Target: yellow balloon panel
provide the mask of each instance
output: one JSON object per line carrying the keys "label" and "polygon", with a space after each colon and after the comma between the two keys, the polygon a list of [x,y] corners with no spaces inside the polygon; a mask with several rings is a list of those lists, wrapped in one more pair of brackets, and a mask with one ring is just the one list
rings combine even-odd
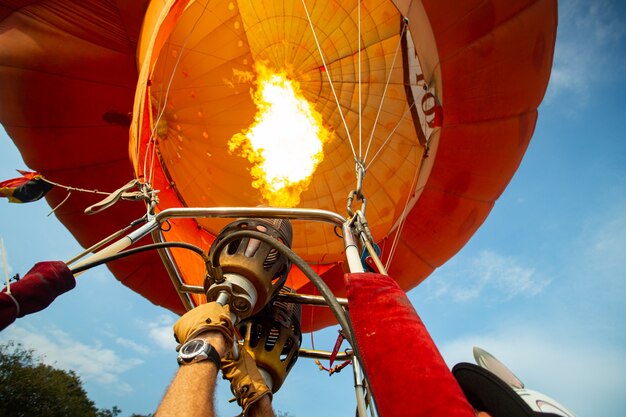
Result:
{"label": "yellow balloon panel", "polygon": [[[308,187],[301,193],[299,207],[316,208],[345,213],[347,195],[356,187],[355,159],[362,159],[368,167],[363,190],[368,199],[367,212],[371,227],[377,239],[388,235],[402,211],[423,158],[423,147],[419,142],[406,90],[408,65],[400,47],[404,20],[391,1],[372,0],[361,2],[360,21],[357,1],[306,1],[306,11],[300,1],[197,1],[189,4],[160,50],[153,52],[157,57],[150,79],[150,109],[159,160],[183,204],[190,207],[215,206],[254,206],[266,203],[252,183],[252,162],[227,148],[232,136],[251,128],[258,109],[250,94],[255,88],[257,63],[261,63],[272,71],[284,71],[287,78],[297,83],[303,96],[321,116],[324,126],[332,131],[332,140],[323,147],[323,160],[315,169]],[[308,261],[334,262],[341,257],[342,243],[331,229],[299,221],[295,227],[293,248]],[[200,225],[213,234],[217,234],[226,221],[200,220]]]}

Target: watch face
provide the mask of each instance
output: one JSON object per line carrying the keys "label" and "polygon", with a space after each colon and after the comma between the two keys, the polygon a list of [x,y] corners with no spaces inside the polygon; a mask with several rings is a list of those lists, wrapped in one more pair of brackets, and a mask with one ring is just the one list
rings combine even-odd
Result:
{"label": "watch face", "polygon": [[213,346],[204,340],[202,339],[192,339],[181,346],[177,360],[180,366],[181,365],[193,363],[200,361],[209,360],[215,364],[218,369],[221,367],[221,360],[219,355]]}
{"label": "watch face", "polygon": [[192,355],[200,351],[203,347],[205,343],[201,340],[193,340],[188,343],[184,344],[181,350],[181,354],[186,355]]}

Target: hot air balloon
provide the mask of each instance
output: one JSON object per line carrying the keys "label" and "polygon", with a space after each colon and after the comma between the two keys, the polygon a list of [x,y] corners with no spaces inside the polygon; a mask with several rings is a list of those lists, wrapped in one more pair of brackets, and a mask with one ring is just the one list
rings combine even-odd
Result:
{"label": "hot air balloon", "polygon": [[[98,195],[74,192],[54,213],[86,249],[128,224],[127,232],[159,216],[159,228],[149,230],[159,242],[186,242],[207,250],[229,222],[218,208],[237,207],[292,207],[336,214],[336,224],[324,225],[309,217],[293,222],[293,249],[339,298],[346,296],[344,274],[348,269],[340,221],[361,216],[372,239],[363,259],[382,259],[369,269],[389,274],[403,292],[414,288],[460,249],[481,225],[515,172],[531,138],[550,73],[557,25],[557,9],[555,0],[430,1],[307,1],[233,1],[187,0],[107,2],[103,0],[0,2],[1,122],[30,167],[55,183],[90,190],[120,191],[102,205]],[[186,250],[160,248],[160,254],[146,252],[107,264],[120,282],[154,303],[179,314],[203,301],[206,260]],[[302,331],[318,329],[336,322],[334,315],[323,307],[303,308]],[[284,282],[301,294],[315,294],[318,289],[295,267]],[[66,200],[67,192],[57,187],[45,195],[52,208]],[[211,215],[166,215],[182,208],[212,208]],[[305,175],[293,178],[283,170],[295,167]],[[281,114],[277,100],[290,103]],[[132,188],[133,202],[122,201]],[[86,206],[98,214],[85,215]],[[294,127],[302,118],[305,127]]]}

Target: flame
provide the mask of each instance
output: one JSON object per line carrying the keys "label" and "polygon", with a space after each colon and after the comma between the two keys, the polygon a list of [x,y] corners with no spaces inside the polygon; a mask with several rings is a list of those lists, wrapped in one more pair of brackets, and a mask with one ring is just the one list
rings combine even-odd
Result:
{"label": "flame", "polygon": [[[313,174],[323,159],[323,145],[333,139],[333,132],[324,127],[321,116],[303,96],[298,82],[289,78],[285,70],[273,71],[258,62],[255,66],[256,77],[254,81],[255,89],[250,91],[257,108],[254,122],[246,129],[232,137],[228,144],[230,152],[247,158],[252,164],[251,174],[253,178],[252,185],[260,191],[263,198],[271,207],[294,207],[300,203],[300,194],[308,188]],[[243,79],[250,79],[247,74],[234,74]]]}

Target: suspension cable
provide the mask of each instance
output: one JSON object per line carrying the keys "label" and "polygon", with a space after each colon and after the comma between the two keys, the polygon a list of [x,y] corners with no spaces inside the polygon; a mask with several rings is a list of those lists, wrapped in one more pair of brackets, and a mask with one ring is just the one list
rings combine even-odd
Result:
{"label": "suspension cable", "polygon": [[415,173],[407,197],[402,213],[399,220],[398,227],[396,231],[388,257],[385,263],[385,269],[389,270],[392,260],[395,254],[396,249],[408,214],[409,203],[414,191],[413,191],[418,179],[421,166],[421,163],[418,163],[416,167]]}
{"label": "suspension cable", "polygon": [[358,38],[357,42],[358,56],[358,103],[359,107],[358,112],[358,118],[359,148],[359,161],[363,160],[362,159],[362,94],[361,53],[361,0],[358,0],[358,18],[357,16],[358,24]]}
{"label": "suspension cable", "polygon": [[415,103],[412,103],[405,111],[391,132],[380,147],[377,152],[372,158],[372,159],[366,167],[366,170],[368,170],[384,148],[392,138],[402,122],[411,109],[415,106]]}
{"label": "suspension cable", "polygon": [[147,148],[144,157],[143,175],[146,177],[146,173],[148,162],[148,154],[150,154],[150,171],[146,182],[150,184],[152,183],[152,178],[155,161],[156,145],[151,144],[154,140],[158,125],[165,112],[170,91],[176,71],[180,62],[182,59],[183,53],[192,34],[195,30],[199,22],[207,9],[208,3],[205,3],[202,11],[197,18],[188,34],[187,34],[183,43],[179,54],[172,70],[165,93],[165,97],[162,104],[163,104],[155,121],[149,138]]}
{"label": "suspension cable", "polygon": [[323,64],[326,75],[337,106],[337,108],[344,126],[351,149],[355,160],[357,159],[356,151],[355,150],[347,123],[344,117],[342,109],[332,81],[329,69],[327,65],[314,27],[308,10],[306,5],[305,0],[301,0],[310,27]]}
{"label": "suspension cable", "polygon": [[395,66],[395,64],[402,41],[403,36],[404,36],[407,29],[407,22],[405,19],[400,36],[395,51],[393,60],[391,65],[391,69],[387,78],[381,99],[378,108],[377,113],[372,129],[363,161],[365,162],[367,159],[377,125],[383,106],[384,101],[386,94]]}

